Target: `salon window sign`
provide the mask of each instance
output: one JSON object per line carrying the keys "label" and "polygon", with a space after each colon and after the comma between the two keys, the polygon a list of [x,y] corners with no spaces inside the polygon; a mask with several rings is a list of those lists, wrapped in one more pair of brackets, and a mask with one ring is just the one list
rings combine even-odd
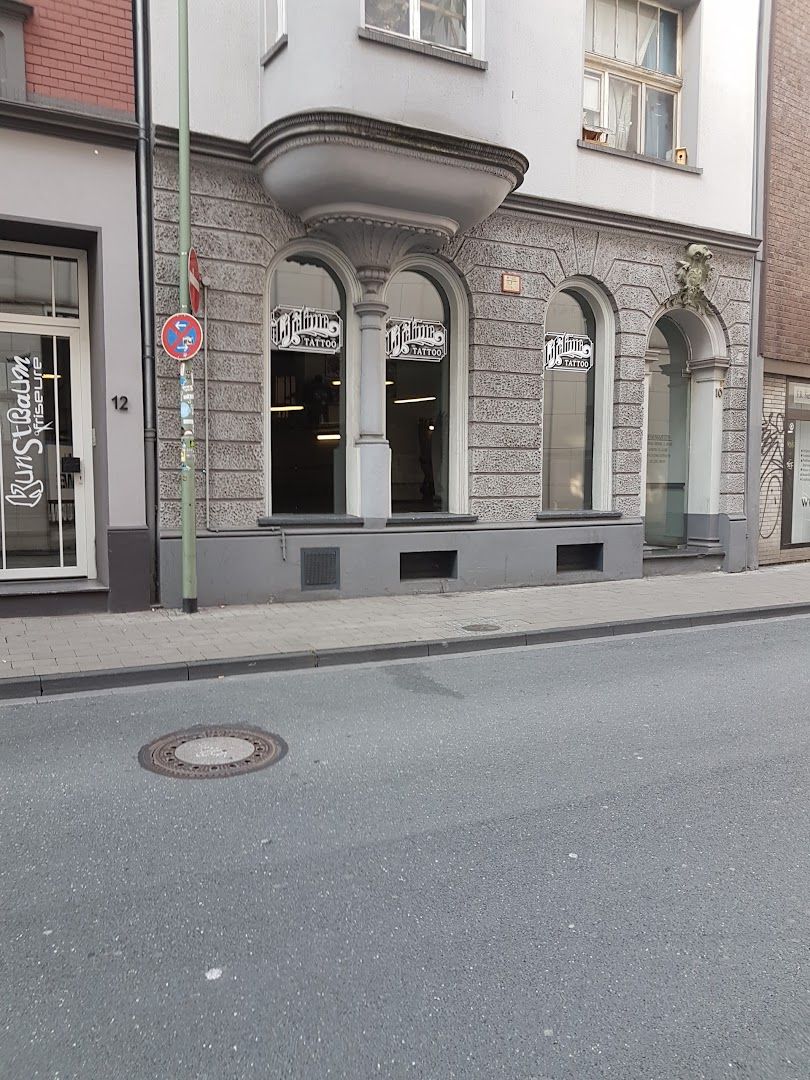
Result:
{"label": "salon window sign", "polygon": [[386,353],[388,360],[409,359],[432,362],[440,362],[447,354],[447,329],[442,323],[415,319],[399,319],[393,318],[388,320],[386,328]]}
{"label": "salon window sign", "polygon": [[271,342],[272,348],[279,350],[336,354],[340,351],[343,341],[343,326],[341,316],[336,312],[306,307],[289,307],[279,306],[274,309],[271,316]]}
{"label": "salon window sign", "polygon": [[545,361],[544,366],[546,370],[556,370],[589,372],[593,365],[593,342],[585,336],[569,334],[547,334],[545,338]]}
{"label": "salon window sign", "polygon": [[44,433],[51,429],[53,423],[44,421],[44,401],[42,364],[39,356],[14,356],[8,378],[8,387],[12,402],[5,415],[10,428],[11,470],[8,480],[8,491],[5,495],[6,502],[18,508],[36,508],[41,501],[44,493],[44,484],[39,474],[43,472]]}

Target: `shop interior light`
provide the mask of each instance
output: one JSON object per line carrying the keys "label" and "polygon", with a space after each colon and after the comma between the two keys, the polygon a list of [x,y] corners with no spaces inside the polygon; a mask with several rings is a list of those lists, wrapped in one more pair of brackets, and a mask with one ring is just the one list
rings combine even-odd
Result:
{"label": "shop interior light", "polygon": [[437,400],[435,396],[428,396],[424,397],[419,397],[400,399],[395,399],[393,404],[402,404],[421,403],[432,402]]}
{"label": "shop interior light", "polygon": [[334,379],[336,380],[332,380],[331,384],[333,387],[337,387],[341,386],[341,380],[339,379]]}
{"label": "shop interior light", "polygon": [[340,434],[334,433],[336,434],[318,434],[315,438],[319,441],[338,441],[342,438]]}
{"label": "shop interior light", "polygon": [[392,380],[386,380],[385,383],[386,386],[392,386],[394,385],[394,381]]}
{"label": "shop interior light", "polygon": [[435,430],[435,425],[431,425],[428,425],[428,430],[432,432],[433,431]]}
{"label": "shop interior light", "polygon": [[270,412],[283,412],[304,411],[304,405],[286,405],[284,406],[271,406]]}

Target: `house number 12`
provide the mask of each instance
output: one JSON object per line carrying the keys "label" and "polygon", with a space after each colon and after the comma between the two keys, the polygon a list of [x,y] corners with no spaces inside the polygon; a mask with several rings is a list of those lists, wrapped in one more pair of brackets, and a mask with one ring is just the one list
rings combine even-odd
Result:
{"label": "house number 12", "polygon": [[124,412],[128,411],[128,397],[123,395],[119,396],[117,395],[111,398],[114,405],[115,410]]}

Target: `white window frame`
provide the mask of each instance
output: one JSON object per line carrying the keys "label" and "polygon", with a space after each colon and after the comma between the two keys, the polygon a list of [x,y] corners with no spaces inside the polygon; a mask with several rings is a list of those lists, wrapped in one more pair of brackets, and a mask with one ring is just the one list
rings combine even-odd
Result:
{"label": "white window frame", "polygon": [[[286,0],[261,0],[262,37],[263,43],[262,56],[281,40],[287,33],[286,8]],[[278,31],[276,37],[271,41],[269,31],[270,21],[268,17],[269,12],[274,7],[276,11]]]}
{"label": "white window frame", "polygon": [[366,0],[360,0],[360,23],[364,28],[407,40],[416,41],[434,48],[482,59],[484,39],[484,18],[485,0],[467,0],[467,47],[463,49],[426,41],[421,36],[420,18],[421,14],[421,0],[410,0],[410,25],[408,34],[402,34],[375,26],[366,20]]}
{"label": "white window frame", "polygon": [[83,519],[76,521],[77,561],[74,567],[56,567],[0,569],[0,580],[34,580],[60,578],[96,578],[96,553],[90,346],[89,331],[89,303],[87,253],[81,250],[3,241],[0,247],[4,252],[74,260],[78,263],[79,318],[0,312],[0,331],[38,334],[42,336],[67,337],[71,342],[71,353],[75,360],[76,386],[71,388],[75,405],[73,420],[75,432],[74,451],[82,460],[81,482],[84,494]]}
{"label": "white window frame", "polygon": [[[666,4],[657,3],[653,0],[637,0],[637,8],[640,2],[677,16],[677,35],[676,76],[671,76],[634,64],[585,50],[584,73],[600,77],[601,108],[600,129],[609,133],[609,81],[612,76],[639,85],[639,121],[636,148],[628,151],[644,157],[651,157],[645,153],[646,133],[647,90],[658,90],[674,95],[673,136],[672,159],[654,157],[653,160],[674,160],[674,152],[681,144],[681,95],[683,88],[682,67],[683,45],[683,21],[681,11]],[[618,36],[618,16],[616,22],[616,33]],[[636,45],[636,57],[638,54],[638,35]],[[615,0],[617,14],[619,0]]]}

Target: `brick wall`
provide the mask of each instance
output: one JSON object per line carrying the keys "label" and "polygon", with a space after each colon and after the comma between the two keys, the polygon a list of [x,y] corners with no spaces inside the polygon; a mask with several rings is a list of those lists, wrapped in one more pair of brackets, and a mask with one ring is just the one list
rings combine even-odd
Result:
{"label": "brick wall", "polygon": [[810,115],[807,108],[807,57],[810,50],[810,0],[774,0],[770,75],[769,162],[765,256],[765,312],[760,347],[765,358],[810,363],[810,229]]}
{"label": "brick wall", "polygon": [[134,111],[132,17],[130,0],[33,0],[34,13],[26,22],[24,27],[27,90],[30,98],[80,103],[130,113]]}

